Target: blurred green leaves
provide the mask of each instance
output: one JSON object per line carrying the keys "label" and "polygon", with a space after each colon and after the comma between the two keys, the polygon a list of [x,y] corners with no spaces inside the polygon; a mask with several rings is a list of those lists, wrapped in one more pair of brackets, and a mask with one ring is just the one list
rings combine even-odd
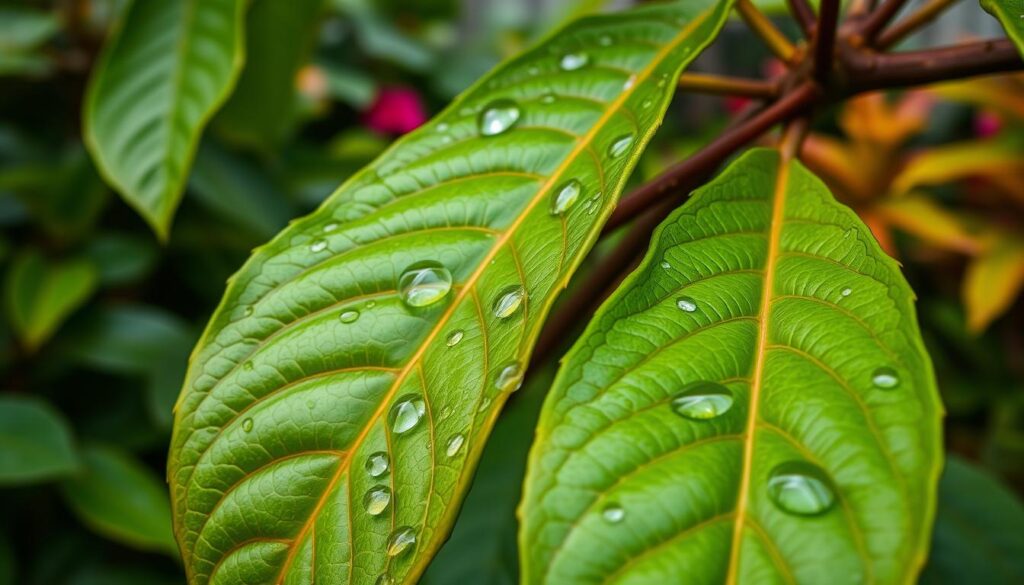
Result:
{"label": "blurred green leaves", "polygon": [[[73,449],[70,429],[63,417],[44,401],[37,398],[25,396],[3,395],[0,399],[0,485],[25,484],[48,480],[68,475],[78,468],[78,459]],[[4,560],[0,557],[0,583],[4,582],[2,578]]]}
{"label": "blurred green leaves", "polygon": [[20,339],[29,351],[34,351],[51,336],[69,314],[85,302],[94,291],[98,283],[98,275],[93,265],[84,260],[50,261],[37,251],[29,250],[19,255],[9,268],[5,283],[5,304],[10,321]]}
{"label": "blurred green leaves", "polygon": [[50,66],[50,61],[37,50],[47,41],[59,30],[59,22],[53,13],[42,12],[27,8],[0,6],[0,76],[18,74],[38,75],[46,72]]}
{"label": "blurred green leaves", "polygon": [[134,547],[162,552],[176,556],[178,551],[172,535],[169,503],[163,483],[147,468],[122,451],[112,447],[88,446],[82,452],[84,468],[81,474],[63,483],[62,490],[65,500],[84,522],[99,533]]}
{"label": "blurred green leaves", "polygon": [[243,62],[243,0],[183,0],[179,2],[154,2],[141,0],[130,3],[120,25],[115,28],[92,75],[84,111],[84,130],[86,142],[104,176],[146,220],[161,240],[167,240],[172,220],[186,184],[194,153],[207,120],[229,95]]}

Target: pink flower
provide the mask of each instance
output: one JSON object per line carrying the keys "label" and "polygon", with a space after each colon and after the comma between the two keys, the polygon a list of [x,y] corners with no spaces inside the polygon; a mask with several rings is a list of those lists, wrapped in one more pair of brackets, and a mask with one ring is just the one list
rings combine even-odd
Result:
{"label": "pink flower", "polygon": [[988,138],[998,134],[1002,126],[1002,121],[996,113],[989,111],[979,111],[975,116],[973,121],[974,133],[978,138]]}
{"label": "pink flower", "polygon": [[427,119],[425,108],[419,94],[411,89],[399,87],[380,88],[373,102],[364,114],[364,122],[369,128],[382,133],[395,133],[402,134],[412,131],[424,123]]}

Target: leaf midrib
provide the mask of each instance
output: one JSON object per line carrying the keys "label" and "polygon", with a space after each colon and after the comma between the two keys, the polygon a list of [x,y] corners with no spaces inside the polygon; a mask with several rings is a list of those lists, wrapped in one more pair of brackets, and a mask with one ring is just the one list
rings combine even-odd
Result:
{"label": "leaf midrib", "polygon": [[326,486],[320,498],[303,527],[296,535],[275,582],[281,585],[299,549],[299,544],[313,525],[323,506],[341,478],[349,470],[352,457],[385,411],[397,391],[441,331],[483,274],[489,267],[492,260],[517,231],[517,229],[562,177],[571,164],[587,148],[609,120],[648,78],[659,64],[675,49],[711,14],[711,10],[701,13],[681,29],[674,39],[665,45],[638,74],[631,88],[622,92],[609,106],[592,127],[539,189],[537,193],[516,219],[496,241],[491,250],[480,262],[477,269],[469,277],[456,297],[397,377],[395,381],[382,398],[379,406],[367,421],[360,433],[352,442],[347,456]]}

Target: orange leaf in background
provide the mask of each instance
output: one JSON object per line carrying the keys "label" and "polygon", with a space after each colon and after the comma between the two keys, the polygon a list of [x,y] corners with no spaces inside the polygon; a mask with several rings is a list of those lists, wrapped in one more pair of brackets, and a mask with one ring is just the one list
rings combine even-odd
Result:
{"label": "orange leaf in background", "polygon": [[1024,184],[1024,158],[1020,144],[1005,140],[991,140],[987,141],[974,141],[932,148],[914,156],[893,181],[891,190],[894,195],[901,194],[919,186],[946,183],[967,178],[995,174],[1012,176],[1017,185]]}
{"label": "orange leaf in background", "polygon": [[966,309],[968,327],[972,332],[980,333],[996,318],[1009,308],[1024,286],[1024,241],[1006,238],[997,243],[992,249],[979,256],[969,264],[963,284],[962,295]]}
{"label": "orange leaf in background", "polygon": [[927,91],[947,100],[970,103],[992,109],[1019,120],[1024,120],[1024,75],[999,75],[941,84],[931,87]]}
{"label": "orange leaf in background", "polygon": [[874,206],[874,212],[885,218],[886,222],[941,248],[971,255],[976,254],[981,250],[982,246],[978,239],[967,230],[962,220],[926,196],[914,194],[899,198],[891,198]]}

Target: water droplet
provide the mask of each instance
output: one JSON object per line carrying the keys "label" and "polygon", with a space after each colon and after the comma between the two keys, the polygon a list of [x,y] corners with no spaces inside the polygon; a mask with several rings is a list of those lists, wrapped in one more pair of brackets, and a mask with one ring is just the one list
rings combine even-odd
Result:
{"label": "water droplet", "polygon": [[447,456],[452,457],[456,455],[460,450],[466,438],[461,434],[456,434],[450,438],[447,444],[446,451]]}
{"label": "water droplet", "polygon": [[660,264],[660,267],[666,270],[671,269],[671,264],[667,261],[663,260]]}
{"label": "water droplet", "polygon": [[668,75],[663,73],[659,77],[657,84],[657,88],[662,88],[666,86],[668,79]]}
{"label": "water droplet", "polygon": [[690,297],[686,296],[682,296],[677,299],[676,304],[677,307],[685,312],[692,313],[697,311],[697,305],[695,301]]}
{"label": "water droplet", "polygon": [[480,133],[484,136],[495,136],[503,133],[512,128],[519,119],[521,115],[521,111],[518,105],[513,101],[509,99],[499,99],[492,102],[483,110],[479,116],[478,122]]}
{"label": "water droplet", "polygon": [[443,123],[439,123],[436,127],[436,131],[440,133],[448,132],[449,128],[449,124],[442,122]]}
{"label": "water droplet", "polygon": [[312,399],[310,399],[306,401],[306,405],[308,409],[313,410],[316,406],[316,401]]}
{"label": "water droplet", "polygon": [[561,69],[565,71],[570,71],[577,70],[588,64],[589,60],[589,56],[584,53],[569,53],[562,57],[559,64]]}
{"label": "water droplet", "polygon": [[625,516],[625,510],[619,505],[615,503],[609,503],[602,509],[602,517],[607,523],[616,524],[622,521]]}
{"label": "water droplet", "polygon": [[500,319],[506,319],[516,313],[522,304],[525,294],[523,286],[515,285],[506,289],[498,296],[493,305],[493,314]]}
{"label": "water droplet", "polygon": [[367,309],[371,309],[377,305],[376,301],[370,300],[365,305]]}
{"label": "water droplet", "polygon": [[601,46],[611,46],[613,42],[612,36],[607,35],[602,35],[598,41]]}
{"label": "water droplet", "polygon": [[325,233],[333,232],[334,231],[338,228],[339,224],[335,222],[331,222],[324,225],[322,229]]}
{"label": "water droplet", "polygon": [[372,516],[378,516],[386,510],[391,500],[391,492],[386,486],[376,486],[369,489],[363,498],[363,502],[366,512]]}
{"label": "water droplet", "polygon": [[645,99],[641,104],[641,108],[646,109],[652,106],[653,105],[653,101],[649,99]]}
{"label": "water droplet", "polygon": [[556,96],[552,93],[546,93],[540,98],[540,102],[544,104],[553,104],[556,100]]}
{"label": "water droplet", "polygon": [[488,409],[491,404],[491,398],[486,396],[481,400],[478,408],[478,412],[483,412]]}
{"label": "water droplet", "polygon": [[833,505],[836,499],[832,482],[823,470],[813,464],[802,461],[791,461],[779,465],[773,469],[769,476],[767,487],[769,497],[781,510],[794,514],[808,516],[817,515],[825,512]]}
{"label": "water droplet", "polygon": [[444,420],[451,416],[453,410],[451,406],[447,405],[441,409],[439,416],[439,420]]}
{"label": "water droplet", "polygon": [[620,157],[628,151],[633,142],[633,134],[621,136],[615,139],[611,144],[608,151],[610,156],[614,158]]}
{"label": "water droplet", "polygon": [[401,398],[392,406],[390,415],[392,431],[397,434],[403,434],[415,428],[422,419],[426,411],[425,404],[421,396],[410,394]]}
{"label": "water droplet", "polygon": [[252,361],[250,360],[243,363],[242,367],[244,371],[251,371],[254,369],[254,365]]}
{"label": "water droplet", "polygon": [[381,574],[375,582],[375,585],[394,585],[394,580],[390,575],[386,574]]}
{"label": "water droplet", "polygon": [[389,460],[388,455],[384,452],[375,452],[368,457],[365,466],[366,471],[371,477],[376,478],[381,476],[389,470]]}
{"label": "water droplet", "polygon": [[453,347],[460,343],[464,336],[464,332],[461,330],[455,330],[448,336],[446,344],[449,347]]}
{"label": "water droplet", "polygon": [[254,421],[250,418],[245,418],[242,423],[242,427],[243,431],[247,432],[251,432],[254,427]]}
{"label": "water droplet", "polygon": [[551,215],[561,215],[573,205],[575,204],[582,190],[582,185],[577,179],[571,179],[560,187],[552,202],[550,209]]}
{"label": "water droplet", "polygon": [[623,90],[630,90],[635,84],[637,80],[637,74],[631,74],[625,81],[623,84]]}
{"label": "water droplet", "polygon": [[842,297],[846,297],[852,294],[853,291],[852,288],[847,287],[847,288],[842,289],[840,293]]}
{"label": "water droplet", "polygon": [[524,376],[524,370],[519,362],[512,362],[503,367],[498,373],[495,379],[495,387],[502,392],[513,392],[517,390],[521,387]]}
{"label": "water droplet", "polygon": [[246,306],[243,312],[245,317],[251,316],[254,312],[254,307],[250,306]]}
{"label": "water droplet", "polygon": [[339,320],[343,323],[351,323],[357,320],[359,316],[359,312],[355,310],[347,310],[340,313]]}
{"label": "water droplet", "polygon": [[414,530],[409,526],[397,528],[391,535],[388,541],[387,550],[387,555],[391,557],[397,556],[408,550],[416,544],[416,535]]}
{"label": "water droplet", "polygon": [[321,252],[327,248],[327,241],[323,239],[317,239],[312,242],[310,246],[310,250],[315,253]]}
{"label": "water droplet", "polygon": [[734,401],[733,393],[723,385],[708,381],[699,381],[687,385],[671,399],[671,408],[676,414],[692,420],[709,420],[722,415],[730,409]]}
{"label": "water droplet", "polygon": [[893,389],[899,386],[900,381],[897,371],[889,367],[881,367],[872,372],[872,382],[875,387],[882,389]]}
{"label": "water droplet", "polygon": [[398,290],[401,297],[406,304],[412,307],[424,307],[439,301],[447,295],[452,285],[452,277],[450,272],[438,263],[426,262],[413,265],[405,270],[399,278]]}
{"label": "water droplet", "polygon": [[536,66],[530,66],[528,69],[528,74],[531,76],[535,76],[539,74],[539,68]]}

